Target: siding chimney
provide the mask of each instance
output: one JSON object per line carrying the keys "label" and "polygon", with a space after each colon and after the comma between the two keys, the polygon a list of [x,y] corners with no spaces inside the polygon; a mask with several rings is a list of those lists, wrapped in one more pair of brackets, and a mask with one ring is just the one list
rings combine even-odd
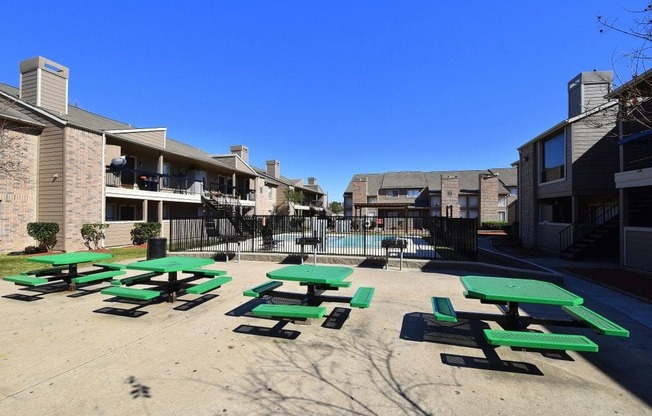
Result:
{"label": "siding chimney", "polygon": [[267,170],[266,171],[267,174],[275,178],[280,178],[280,162],[276,160],[267,160],[266,163]]}
{"label": "siding chimney", "polygon": [[69,69],[48,59],[41,57],[36,57],[20,62],[20,90],[19,97],[26,102],[52,112],[56,114],[63,115],[68,113],[68,89]]}
{"label": "siding chimney", "polygon": [[241,145],[232,145],[230,148],[231,154],[235,154],[239,156],[244,162],[248,164],[249,162],[249,150],[247,146]]}
{"label": "siding chimney", "polygon": [[316,185],[317,180],[316,179],[315,177],[309,177],[308,180],[308,185]]}
{"label": "siding chimney", "polygon": [[608,101],[605,97],[611,90],[613,75],[613,71],[594,71],[590,72],[583,72],[578,75],[568,83],[568,118],[573,117],[600,106]]}

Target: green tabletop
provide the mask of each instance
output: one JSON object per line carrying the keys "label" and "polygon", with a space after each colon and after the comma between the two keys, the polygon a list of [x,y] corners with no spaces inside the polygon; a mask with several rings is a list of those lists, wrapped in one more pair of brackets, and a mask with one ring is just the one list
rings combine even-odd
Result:
{"label": "green tabletop", "polygon": [[579,305],[583,303],[583,298],[572,293],[552,283],[538,280],[496,277],[478,276],[462,276],[460,279],[466,290],[469,297],[492,301],[518,302],[568,306],[575,305]]}
{"label": "green tabletop", "polygon": [[54,266],[59,266],[104,260],[112,257],[112,254],[87,251],[82,252],[76,252],[29,257],[28,261],[51,264]]}
{"label": "green tabletop", "polygon": [[354,270],[350,267],[311,265],[291,265],[267,273],[267,278],[278,280],[297,281],[316,284],[328,284],[338,282],[343,280],[352,274]]}
{"label": "green tabletop", "polygon": [[127,265],[127,269],[142,270],[165,273],[186,270],[207,265],[213,264],[214,260],[207,258],[186,257],[174,256],[136,262]]}

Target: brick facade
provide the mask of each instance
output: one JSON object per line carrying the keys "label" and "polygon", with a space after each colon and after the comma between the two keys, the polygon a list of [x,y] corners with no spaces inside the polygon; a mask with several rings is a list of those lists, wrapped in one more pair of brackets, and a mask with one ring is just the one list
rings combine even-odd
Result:
{"label": "brick facade", "polygon": [[[441,202],[442,216],[449,216],[455,218],[459,217],[459,180],[457,176],[448,175],[450,176],[442,176],[441,181]],[[452,212],[447,212],[446,210],[448,206],[452,206]]]}
{"label": "brick facade", "polygon": [[535,213],[536,203],[537,198],[536,193],[537,186],[536,175],[535,150],[535,144],[530,144],[520,149],[519,170],[519,182],[518,186],[519,192],[519,228],[521,243],[526,247],[533,247],[537,245],[537,227],[538,217]]}
{"label": "brick facade", "polygon": [[36,245],[35,241],[27,235],[27,223],[37,221],[36,205],[37,183],[37,167],[36,158],[38,154],[38,134],[17,126],[6,124],[0,126],[0,164],[8,170],[0,172],[0,252],[22,251],[27,246]]}
{"label": "brick facade", "polygon": [[[492,175],[483,175],[485,174],[479,176],[480,202],[480,222],[498,221],[498,216],[499,180],[498,176]],[[506,207],[503,209],[506,211]]]}
{"label": "brick facade", "polygon": [[86,250],[80,232],[82,225],[86,223],[99,223],[103,222],[102,208],[103,204],[103,179],[104,175],[103,144],[103,136],[81,130],[67,127],[65,135],[64,155],[65,173],[64,181],[65,192],[64,197],[65,223],[63,249],[69,251]]}

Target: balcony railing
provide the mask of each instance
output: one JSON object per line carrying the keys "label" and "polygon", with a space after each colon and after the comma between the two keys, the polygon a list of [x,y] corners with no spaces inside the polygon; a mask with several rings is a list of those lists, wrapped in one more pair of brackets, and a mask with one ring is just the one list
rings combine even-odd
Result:
{"label": "balcony railing", "polygon": [[645,137],[623,144],[623,171],[630,171],[652,167],[652,137]]}
{"label": "balcony railing", "polygon": [[127,169],[115,170],[107,168],[105,175],[105,180],[106,186],[111,187],[128,188],[158,192],[168,192],[193,195],[202,193],[203,187],[202,182],[197,180],[191,179],[185,176],[175,176],[156,173],[147,171]]}
{"label": "balcony railing", "polygon": [[222,184],[211,182],[208,186],[208,191],[214,196],[220,196],[231,197],[235,196],[241,200],[250,201],[255,201],[255,191],[245,186],[234,186],[227,184]]}

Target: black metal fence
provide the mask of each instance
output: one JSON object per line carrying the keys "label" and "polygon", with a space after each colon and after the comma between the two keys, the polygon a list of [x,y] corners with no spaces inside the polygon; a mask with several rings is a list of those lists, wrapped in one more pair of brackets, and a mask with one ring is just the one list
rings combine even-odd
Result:
{"label": "black metal fence", "polygon": [[[397,217],[388,218],[360,217],[349,218],[337,217],[256,216],[238,217],[234,216],[208,217],[192,219],[171,219],[170,224],[169,247],[170,252],[189,251],[212,252],[235,252],[238,244],[240,252],[263,252],[284,253],[290,255],[309,254],[315,251],[319,254],[342,256],[385,257],[387,250],[394,255],[398,254],[403,246],[403,258],[439,260],[477,261],[477,222],[473,219],[434,217],[429,218]],[[404,240],[397,244],[387,244],[392,240]]]}

